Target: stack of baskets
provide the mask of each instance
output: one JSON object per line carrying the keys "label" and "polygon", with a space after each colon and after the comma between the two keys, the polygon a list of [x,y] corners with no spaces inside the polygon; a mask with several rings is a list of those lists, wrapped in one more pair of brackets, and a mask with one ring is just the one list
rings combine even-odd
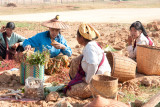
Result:
{"label": "stack of baskets", "polygon": [[136,74],[136,67],[137,63],[133,60],[129,58],[113,52],[107,52],[107,58],[111,67],[112,70],[111,75],[118,78],[120,82],[122,82],[135,78]]}
{"label": "stack of baskets", "polygon": [[101,96],[106,98],[115,99],[117,98],[118,86],[118,80],[117,78],[104,75],[94,75],[92,78],[90,85],[91,93],[92,91],[93,96],[97,95],[101,95]]}
{"label": "stack of baskets", "polygon": [[137,64],[138,72],[143,73],[147,75],[160,75],[160,48],[151,46],[142,45],[138,45],[137,48]]}

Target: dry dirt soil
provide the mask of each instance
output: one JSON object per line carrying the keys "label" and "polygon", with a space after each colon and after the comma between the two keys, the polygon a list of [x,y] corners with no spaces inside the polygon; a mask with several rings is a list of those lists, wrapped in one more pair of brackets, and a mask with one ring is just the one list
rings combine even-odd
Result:
{"label": "dry dirt soil", "polygon": [[[122,50],[122,54],[126,56],[129,54],[126,51],[126,46],[127,40],[129,33],[129,28],[130,24],[108,23],[90,23],[100,32],[101,36],[97,41],[105,50],[106,45],[110,45],[113,47],[119,48]],[[79,45],[77,41],[76,40],[76,32],[80,23],[78,23],[66,22],[70,25],[70,29],[64,30],[61,31],[62,34],[66,39],[73,52],[73,54],[70,59],[76,57],[81,54],[83,47]],[[15,89],[23,87],[23,86],[19,84],[19,80],[16,78],[19,78],[19,73],[15,72],[16,75],[10,74],[11,72],[8,74],[3,74],[4,76],[1,75],[0,78],[0,88],[11,88]],[[158,84],[160,79],[160,77],[156,76],[157,77],[149,77],[142,75],[140,75],[141,78],[134,79],[129,82],[124,84],[123,86],[123,88],[121,84],[122,89],[130,91],[134,93],[134,95],[139,96],[140,96],[142,92],[141,91],[137,91],[137,85],[139,85],[143,79],[144,78],[149,78],[148,82],[149,81],[154,81],[155,78],[156,80],[156,86],[159,86],[160,84]],[[23,102],[5,101],[0,101],[0,107],[19,107],[26,106],[39,107],[53,106],[55,102],[51,102],[47,103],[45,101],[31,102],[26,102],[28,103]],[[155,21],[157,22],[152,22],[144,25],[150,37],[151,37],[154,42],[156,46],[160,46],[160,21]],[[40,26],[40,23],[31,23],[29,24],[34,25],[34,28],[21,26],[17,27],[15,31],[16,32],[26,37],[27,38],[31,37],[37,33],[43,31],[47,29]],[[79,107],[85,104],[91,100],[93,99],[88,99],[82,100],[71,98],[67,98],[69,102],[75,106],[75,107]],[[153,92],[152,94],[147,94],[149,95],[146,99],[152,96],[153,96]],[[128,87],[133,87],[131,88],[126,88]],[[69,78],[67,75],[66,78]]]}

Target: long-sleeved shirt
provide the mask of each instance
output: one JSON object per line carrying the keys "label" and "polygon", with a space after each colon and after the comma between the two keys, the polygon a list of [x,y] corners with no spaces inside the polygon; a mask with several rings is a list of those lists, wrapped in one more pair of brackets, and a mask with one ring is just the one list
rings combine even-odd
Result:
{"label": "long-sleeved shirt", "polygon": [[[7,41],[8,41],[9,48],[11,48],[14,44],[19,42],[21,47],[23,43],[23,42],[25,39],[26,38],[18,34],[13,32],[11,35],[11,37],[7,37]],[[0,31],[0,42],[5,48],[6,46],[6,45],[5,41],[3,37],[3,35]]]}
{"label": "long-sleeved shirt", "polygon": [[49,35],[49,31],[47,31],[39,33],[34,36],[30,38],[25,40],[23,43],[23,47],[26,47],[27,45],[31,45],[32,48],[35,48],[35,51],[38,51],[38,49],[41,53],[44,49],[48,49],[50,52],[50,57],[53,58],[51,57],[56,57],[58,55],[62,52],[64,55],[71,56],[72,52],[71,48],[68,46],[66,41],[62,35],[60,34],[59,33],[55,39],[56,42],[57,40],[57,42],[62,44],[65,45],[66,48],[64,49],[57,49],[53,46],[51,44],[51,40]]}
{"label": "long-sleeved shirt", "polygon": [[[137,45],[149,45],[149,40],[145,37],[143,33],[141,33],[141,34],[136,40],[136,46],[133,51],[133,46],[131,45],[130,44],[127,48],[128,53],[129,51],[129,57],[133,59],[136,59],[136,57]],[[149,39],[153,42],[150,37]],[[154,42],[153,45],[151,46],[154,46]]]}
{"label": "long-sleeved shirt", "polygon": [[[110,75],[111,71],[111,68],[106,57],[106,53],[105,56],[105,58],[103,63],[99,68],[99,70],[98,68],[98,66],[100,63],[102,59],[104,51],[99,47],[95,41],[92,41],[88,43],[84,48],[82,54],[83,54],[83,58],[81,63],[82,65],[82,67],[86,75],[85,79],[88,84],[91,80],[93,75],[95,75],[96,71],[98,75],[99,74],[105,74],[103,73],[108,72]],[[98,69],[98,70],[98,71],[96,70]]]}

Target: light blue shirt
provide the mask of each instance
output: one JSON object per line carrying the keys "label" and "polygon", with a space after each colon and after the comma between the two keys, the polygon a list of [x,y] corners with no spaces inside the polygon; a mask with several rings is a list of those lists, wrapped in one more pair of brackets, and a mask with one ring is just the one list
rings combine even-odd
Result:
{"label": "light blue shirt", "polygon": [[55,39],[55,41],[56,41],[66,46],[66,48],[64,49],[57,49],[53,46],[51,44],[51,40],[49,35],[49,31],[46,31],[44,32],[39,33],[34,36],[30,38],[25,40],[23,43],[23,47],[26,47],[27,45],[31,45],[32,48],[35,48],[35,51],[38,51],[38,49],[41,53],[46,47],[50,52],[51,56],[49,57],[53,58],[51,57],[55,57],[61,53],[61,52],[65,55],[70,56],[72,55],[72,51],[70,47],[68,46],[66,41],[62,35],[60,34],[59,33]]}
{"label": "light blue shirt", "polygon": [[[26,38],[14,32],[10,35],[12,36],[8,38],[9,37],[5,37],[7,38],[7,41],[10,49],[15,43],[20,43],[20,46],[22,46],[23,42],[25,39]],[[5,41],[3,37],[3,35],[0,31],[0,42],[5,48],[6,46],[6,45]]]}

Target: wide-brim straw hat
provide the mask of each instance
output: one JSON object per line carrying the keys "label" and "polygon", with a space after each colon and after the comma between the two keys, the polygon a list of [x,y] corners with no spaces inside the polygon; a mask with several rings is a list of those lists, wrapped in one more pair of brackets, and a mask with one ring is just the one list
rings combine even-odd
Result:
{"label": "wide-brim straw hat", "polygon": [[59,15],[56,15],[56,17],[48,21],[43,22],[42,25],[43,26],[50,28],[59,29],[66,29],[70,27],[63,22],[59,20]]}

